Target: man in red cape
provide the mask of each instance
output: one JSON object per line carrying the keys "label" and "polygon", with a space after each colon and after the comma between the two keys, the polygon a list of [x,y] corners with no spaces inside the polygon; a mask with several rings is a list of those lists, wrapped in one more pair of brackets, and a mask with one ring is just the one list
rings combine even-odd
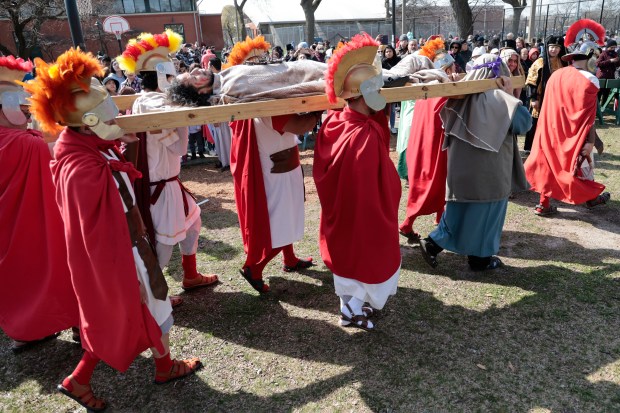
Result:
{"label": "man in red cape", "polygon": [[79,318],[77,302],[71,283],[64,236],[63,224],[54,195],[55,191],[49,165],[51,158],[48,146],[39,132],[27,129],[29,115],[25,93],[14,81],[19,81],[33,68],[32,63],[9,56],[0,58],[0,168],[0,229],[0,290],[2,294],[0,301],[0,328],[15,341],[12,351],[19,352],[46,337],[55,337],[57,332],[79,325]]}
{"label": "man in red cape", "polygon": [[381,111],[386,101],[377,93],[383,83],[380,71],[372,64],[378,44],[365,34],[356,36],[330,59],[326,79],[328,97],[333,103],[338,96],[347,100],[347,106],[341,111],[330,111],[319,133],[315,147],[313,174],[321,204],[320,249],[323,260],[333,273],[336,293],[340,298],[341,324],[369,330],[375,327],[371,320],[374,310],[383,308],[389,296],[396,293],[401,261],[398,233],[398,209],[401,193],[400,179],[389,155],[389,143],[390,133],[386,119]]}
{"label": "man in red cape", "polygon": [[433,98],[431,99],[417,101],[412,121],[410,138],[407,151],[407,158],[409,187],[406,217],[399,227],[400,234],[408,238],[408,243],[413,243],[419,239],[419,234],[413,230],[413,224],[416,218],[422,215],[436,214],[435,223],[439,222],[445,206],[445,185],[447,173],[447,152],[442,150],[444,130],[439,114],[448,98]]}
{"label": "man in red cape", "polygon": [[126,162],[112,141],[123,136],[123,131],[113,122],[118,110],[105,89],[93,76],[99,76],[104,72],[95,58],[78,50],[72,49],[62,54],[52,66],[37,58],[37,78],[24,86],[31,95],[31,111],[45,132],[62,131],[54,149],[55,159],[52,165],[52,173],[56,187],[56,199],[64,221],[69,266],[73,287],[79,304],[81,337],[84,354],[76,369],[58,385],[58,390],[90,410],[99,411],[106,408],[106,402],[94,395],[89,381],[100,359],[123,373],[138,355],[148,348],[152,349],[156,367],[155,382],[161,384],[192,373],[202,366],[198,359],[172,360],[169,353],[168,333],[173,323],[165,280],[150,245],[146,241],[146,232],[135,203],[131,182],[140,175],[131,163]]}
{"label": "man in red cape", "polygon": [[561,57],[565,62],[572,62],[570,66],[558,70],[552,74],[546,87],[546,93],[531,152],[525,163],[526,177],[533,190],[540,193],[540,202],[534,210],[537,215],[545,216],[557,212],[557,207],[550,205],[550,197],[574,205],[585,203],[587,207],[593,207],[607,202],[611,198],[608,192],[602,193],[605,186],[592,180],[586,179],[580,174],[582,164],[589,161],[595,139],[596,100],[599,89],[598,79],[587,69],[589,60],[593,56],[585,43],[584,51],[579,50]]}
{"label": "man in red cape", "polygon": [[[244,246],[247,257],[241,272],[243,276],[257,291],[264,293],[269,291],[269,286],[264,283],[262,274],[265,267],[274,257],[283,252],[283,270],[287,272],[301,270],[312,265],[312,258],[301,259],[296,256],[292,244],[303,237],[304,221],[304,195],[303,178],[295,136],[312,129],[318,120],[314,114],[308,115],[288,115],[269,118],[235,121],[230,124],[233,136],[231,148],[231,172],[233,176],[236,203]],[[286,157],[278,158],[279,154],[286,154]]]}

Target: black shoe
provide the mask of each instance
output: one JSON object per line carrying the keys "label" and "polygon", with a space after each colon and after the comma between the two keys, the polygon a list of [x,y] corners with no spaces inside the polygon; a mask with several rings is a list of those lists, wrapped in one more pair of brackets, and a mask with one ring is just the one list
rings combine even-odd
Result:
{"label": "black shoe", "polygon": [[230,170],[230,166],[228,165],[226,166],[225,166],[221,168],[220,167],[220,172],[224,172]]}
{"label": "black shoe", "polygon": [[206,157],[203,153],[199,153],[199,155],[197,155],[201,158],[206,158]]}
{"label": "black shoe", "polygon": [[436,268],[438,266],[438,262],[436,258],[436,254],[434,254],[430,251],[432,248],[432,244],[435,244],[431,238],[419,239],[421,253],[424,259],[432,268]]}
{"label": "black shoe", "polygon": [[219,161],[217,161],[215,165],[216,168],[222,168],[222,163]]}
{"label": "black shoe", "polygon": [[412,245],[419,242],[420,240],[420,234],[412,230],[412,231],[408,233],[404,233],[404,232],[399,230],[399,234],[407,238],[407,244]]}
{"label": "black shoe", "polygon": [[472,266],[472,264],[470,261],[470,267],[472,271],[479,271],[494,270],[504,266],[504,265],[500,258],[496,256],[491,256],[487,265],[485,266]]}
{"label": "black shoe", "polygon": [[609,192],[604,192],[592,200],[586,202],[586,207],[590,209],[596,206],[605,204],[610,200],[611,196]]}

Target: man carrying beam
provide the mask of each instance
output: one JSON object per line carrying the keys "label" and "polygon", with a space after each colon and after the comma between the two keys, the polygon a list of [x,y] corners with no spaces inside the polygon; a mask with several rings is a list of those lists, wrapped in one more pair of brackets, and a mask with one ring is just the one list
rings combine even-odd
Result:
{"label": "man carrying beam", "polygon": [[[182,254],[183,279],[181,287],[185,290],[190,290],[214,284],[219,280],[216,274],[201,275],[197,270],[196,255],[201,225],[200,211],[192,194],[188,192],[179,179],[181,156],[187,153],[188,137],[188,127],[178,128],[147,132],[142,153],[147,158],[148,164],[144,170],[143,175],[148,173],[150,210],[155,236],[156,250],[159,263],[162,269],[169,263],[174,245],[178,243]],[[174,66],[167,54],[177,52],[182,40],[181,36],[167,29],[163,34],[155,35],[142,33],[135,42],[130,42],[125,51],[117,60],[122,69],[131,73],[140,72],[142,77],[142,88],[146,93],[141,94],[133,104],[132,113],[139,114],[165,110],[167,105],[165,95],[162,91],[169,85],[167,77],[175,74]]]}

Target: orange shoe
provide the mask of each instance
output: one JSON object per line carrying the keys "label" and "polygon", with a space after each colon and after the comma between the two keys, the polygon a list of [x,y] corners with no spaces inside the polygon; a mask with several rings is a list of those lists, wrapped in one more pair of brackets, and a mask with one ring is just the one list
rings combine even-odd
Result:
{"label": "orange shoe", "polygon": [[169,372],[161,372],[157,371],[155,376],[154,383],[157,384],[162,384],[182,378],[193,374],[204,366],[198,358],[190,358],[192,359],[180,360],[172,360],[173,364]]}

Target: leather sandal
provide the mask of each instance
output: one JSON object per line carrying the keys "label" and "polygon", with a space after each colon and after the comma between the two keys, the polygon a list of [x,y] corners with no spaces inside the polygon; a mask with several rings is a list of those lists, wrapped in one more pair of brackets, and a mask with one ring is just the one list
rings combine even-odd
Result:
{"label": "leather sandal", "polygon": [[308,268],[314,265],[313,262],[313,258],[309,256],[306,260],[302,259],[298,259],[297,263],[293,266],[289,266],[285,265],[283,267],[283,271],[286,272],[293,272]]}
{"label": "leather sandal", "polygon": [[[362,306],[362,311],[364,315],[366,318],[370,318],[376,315],[376,313],[375,309],[369,306]],[[345,327],[349,326],[351,322],[344,319],[341,314],[340,323],[340,325]]]}
{"label": "leather sandal", "polygon": [[169,297],[172,309],[182,304],[184,300],[183,299],[183,298],[177,295],[171,295]]}
{"label": "leather sandal", "polygon": [[420,238],[420,234],[414,231],[413,230],[407,233],[403,232],[404,231],[399,230],[399,234],[407,238],[407,244],[411,245],[419,242],[421,237]]}
{"label": "leather sandal", "polygon": [[105,410],[107,407],[105,400],[96,397],[93,392],[90,384],[83,385],[78,383],[72,376],[69,376],[72,388],[72,392],[61,384],[57,385],[57,390],[74,400],[89,411],[97,412]]}
{"label": "leather sandal", "polygon": [[172,360],[173,364],[171,368],[168,372],[161,372],[157,371],[155,376],[154,383],[157,384],[162,384],[182,378],[193,374],[204,366],[198,358],[190,358],[192,359],[180,360]]}
{"label": "leather sandal", "polygon": [[239,270],[240,273],[253,288],[260,293],[268,293],[270,290],[270,286],[264,283],[263,279],[253,279],[252,276],[251,271],[249,267],[245,267]]}
{"label": "leather sandal", "polygon": [[[355,315],[349,304],[345,304],[345,306],[348,310],[352,316],[349,316],[341,312],[340,325],[346,327],[354,327],[362,329],[366,331],[372,331],[375,325],[371,326],[368,316],[364,315]],[[362,312],[364,309],[362,307]]]}
{"label": "leather sandal", "polygon": [[556,207],[552,205],[549,205],[551,206],[545,208],[542,204],[537,204],[539,205],[536,205],[534,213],[539,216],[547,216],[552,215],[558,212]]}
{"label": "leather sandal", "polygon": [[205,275],[199,274],[199,277],[191,279],[183,279],[182,286],[183,290],[187,291],[212,285],[218,282],[218,276],[215,274],[209,274]]}
{"label": "leather sandal", "polygon": [[39,340],[25,341],[19,341],[15,340],[11,348],[12,354],[19,354],[38,345],[52,340],[57,338],[61,334],[58,332],[40,339]]}

